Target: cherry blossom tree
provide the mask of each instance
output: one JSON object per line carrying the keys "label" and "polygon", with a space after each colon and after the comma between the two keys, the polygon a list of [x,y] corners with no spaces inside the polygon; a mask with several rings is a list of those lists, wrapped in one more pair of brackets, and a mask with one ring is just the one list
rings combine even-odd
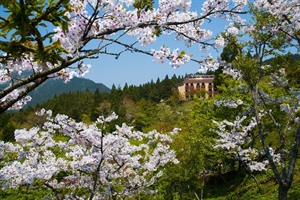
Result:
{"label": "cherry blossom tree", "polygon": [[[215,102],[216,107],[225,106],[231,109],[239,110],[238,114],[233,118],[228,119],[215,122],[217,126],[216,133],[220,136],[217,147],[222,148],[235,155],[251,170],[262,170],[271,169],[278,184],[278,199],[287,199],[288,191],[292,186],[295,167],[298,155],[298,150],[300,145],[299,104],[300,100],[299,91],[299,83],[293,75],[293,71],[299,69],[299,62],[293,61],[291,57],[284,55],[287,51],[297,50],[299,54],[300,43],[299,36],[300,30],[299,1],[256,1],[252,7],[253,19],[247,23],[242,27],[237,27],[249,37],[248,41],[239,42],[231,35],[227,36],[233,40],[227,42],[234,53],[233,59],[227,54],[224,65],[224,73],[228,73],[240,83],[236,88],[232,88],[231,91],[239,92],[244,99],[220,99]],[[266,60],[272,58],[272,60]]]}
{"label": "cherry blossom tree", "polygon": [[16,143],[0,143],[0,153],[1,157],[0,182],[3,189],[25,187],[29,189],[35,189],[38,187],[50,188],[53,192],[49,195],[58,199],[76,199],[80,198],[91,199],[105,199],[130,196],[140,192],[147,192],[147,190],[162,174],[162,167],[170,163],[179,163],[175,157],[175,153],[169,146],[172,141],[170,135],[178,133],[178,128],[168,134],[162,134],[155,131],[144,133],[132,130],[133,128],[126,125],[117,126],[115,131],[110,133],[106,133],[106,125],[117,117],[114,113],[107,117],[99,117],[96,122],[88,125],[81,122],[77,123],[72,119],[65,115],[58,114],[54,118],[51,111],[42,110],[38,114],[45,119],[45,123],[40,127],[34,127],[28,130],[23,129],[15,131],[15,135]]}
{"label": "cherry blossom tree", "polygon": [[[0,23],[1,30],[0,49],[1,53],[0,62],[0,82],[1,86],[0,95],[0,113],[10,108],[19,109],[31,99],[28,93],[50,78],[58,77],[68,81],[74,76],[82,76],[87,73],[91,66],[86,63],[86,59],[101,59],[103,55],[113,56],[117,58],[127,51],[141,53],[152,56],[154,61],[161,62],[168,60],[170,65],[177,67],[191,60],[202,64],[201,58],[194,58],[183,50],[171,49],[165,44],[159,50],[147,49],[147,45],[155,42],[162,35],[174,36],[177,41],[182,41],[188,46],[198,44],[200,49],[219,48],[224,43],[222,37],[218,37],[214,43],[211,30],[203,28],[205,21],[210,21],[216,18],[221,18],[238,23],[242,22],[238,14],[243,13],[242,8],[246,5],[246,1],[236,0],[231,1],[209,0],[203,2],[202,11],[199,7],[199,12],[190,11],[192,0],[169,1],[165,0],[159,0],[157,4],[150,0],[54,0],[50,1],[38,0],[34,1],[24,0],[14,0],[9,2],[1,0],[0,5],[1,12]],[[127,37],[135,38],[133,42],[128,42]],[[119,45],[118,51],[114,50],[113,45]],[[207,63],[211,65],[212,61]]]}
{"label": "cherry blossom tree", "polygon": [[215,101],[215,107],[226,107],[225,112],[239,112],[234,116],[225,115],[229,118],[218,121],[214,121],[217,127],[214,131],[219,135],[215,148],[220,148],[225,150],[236,159],[243,163],[246,169],[250,171],[257,171],[272,170],[275,178],[278,184],[278,199],[287,199],[287,192],[292,186],[295,167],[296,162],[298,158],[298,153],[300,136],[299,113],[300,109],[299,104],[300,100],[299,95],[299,87],[296,88],[281,85],[287,83],[287,79],[276,73],[272,73],[263,77],[257,83],[255,91],[242,79],[242,84],[239,88],[231,89],[252,99],[250,101],[232,100],[220,99]]}

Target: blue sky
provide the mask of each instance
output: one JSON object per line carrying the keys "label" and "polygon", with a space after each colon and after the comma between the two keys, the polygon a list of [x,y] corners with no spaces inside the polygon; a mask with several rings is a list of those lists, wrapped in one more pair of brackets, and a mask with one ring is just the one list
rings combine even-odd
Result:
{"label": "blue sky", "polygon": [[[192,62],[186,64],[177,69],[172,68],[172,67],[167,60],[164,64],[154,62],[151,56],[135,53],[126,52],[117,59],[113,57],[104,55],[100,55],[99,59],[95,60],[86,60],[86,63],[92,64],[92,69],[85,77],[98,83],[102,83],[108,87],[113,85],[123,87],[126,83],[129,85],[138,85],[157,80],[157,78],[163,79],[167,75],[170,77],[174,75],[184,75],[198,72],[199,64]],[[195,45],[191,48],[186,48],[183,44],[183,42],[175,41],[173,36],[167,37],[159,38],[155,44],[143,48],[149,50],[152,48],[159,49],[160,45],[165,45],[171,48],[171,50],[178,47],[181,50],[186,49],[187,54],[192,53],[197,58],[205,57],[207,53],[199,51],[198,44]],[[220,21],[205,25],[205,28],[208,28],[214,32],[214,35],[222,30],[227,23]],[[192,10],[198,10],[198,14],[201,10],[203,1],[195,0],[192,3]],[[211,55],[216,58],[221,52],[210,51]],[[128,40],[132,40],[129,37]]]}
{"label": "blue sky", "polygon": [[[129,85],[139,85],[148,82],[152,80],[156,81],[158,77],[162,80],[166,75],[173,76],[174,74],[179,75],[183,75],[197,72],[199,68],[199,64],[192,62],[190,62],[176,69],[170,65],[168,60],[164,63],[157,63],[153,61],[153,57],[138,53],[134,53],[126,52],[117,59],[111,56],[102,55],[96,60],[86,60],[86,63],[92,64],[92,70],[85,76],[88,78],[98,83],[102,83],[108,87],[111,87],[114,83],[116,87],[117,86],[123,87],[126,83]],[[163,43],[158,41],[152,48],[159,49],[160,45],[165,44],[169,47],[172,46],[176,47],[176,43],[180,50],[183,50],[183,45],[176,41],[172,40],[172,38],[166,38]],[[198,52],[196,44],[195,48],[190,49],[193,54]],[[151,47],[146,47],[147,49],[151,49]]]}
{"label": "blue sky", "polygon": [[198,65],[194,63],[191,63],[184,65],[177,69],[172,68],[167,62],[163,64],[156,63],[152,61],[152,57],[140,54],[136,54],[126,53],[116,60],[115,58],[111,57],[105,57],[101,58],[96,61],[88,61],[85,63],[91,63],[92,67],[91,71],[86,75],[86,77],[98,83],[102,83],[108,87],[110,87],[114,84],[117,86],[123,87],[126,83],[130,85],[139,85],[148,82],[152,80],[156,81],[158,77],[162,80],[168,74],[170,78],[174,74],[178,75],[182,75],[192,73],[196,73],[198,70]]}

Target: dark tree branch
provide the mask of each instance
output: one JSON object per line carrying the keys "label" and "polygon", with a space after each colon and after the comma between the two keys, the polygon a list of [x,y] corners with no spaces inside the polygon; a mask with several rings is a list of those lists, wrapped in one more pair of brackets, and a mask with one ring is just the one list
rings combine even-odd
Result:
{"label": "dark tree branch", "polygon": [[287,182],[290,186],[292,183],[294,174],[295,164],[298,156],[300,145],[300,126],[298,126],[295,136],[295,142],[290,154],[290,161],[287,174]]}
{"label": "dark tree branch", "polygon": [[258,84],[256,84],[255,88],[252,88],[252,98],[254,102],[253,103],[255,114],[255,118],[257,123],[258,129],[258,134],[260,137],[262,146],[267,156],[267,158],[274,174],[276,179],[278,182],[279,183],[283,183],[283,180],[276,166],[272,156],[270,152],[269,147],[266,143],[266,137],[263,128],[263,126],[260,120],[259,114],[259,110],[258,106],[259,102],[258,91]]}
{"label": "dark tree branch", "polygon": [[19,93],[18,97],[14,99],[7,99],[7,100],[0,103],[0,113],[2,113],[4,112],[15,103],[25,97],[28,93],[36,88],[48,79],[47,77],[43,77],[43,78],[38,79],[34,82],[28,83]]}

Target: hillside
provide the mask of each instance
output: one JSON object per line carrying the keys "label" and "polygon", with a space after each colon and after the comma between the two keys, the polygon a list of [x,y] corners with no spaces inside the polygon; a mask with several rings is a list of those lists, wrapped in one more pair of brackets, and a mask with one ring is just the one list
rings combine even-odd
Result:
{"label": "hillside", "polygon": [[66,83],[64,83],[62,79],[49,80],[47,81],[39,87],[30,93],[31,98],[32,96],[32,101],[28,103],[28,106],[32,106],[33,108],[36,104],[40,103],[39,104],[51,99],[55,96],[65,93],[76,92],[80,92],[88,90],[94,93],[97,89],[102,93],[110,92],[110,89],[104,85],[100,83],[96,83],[88,79],[74,77],[70,82]]}

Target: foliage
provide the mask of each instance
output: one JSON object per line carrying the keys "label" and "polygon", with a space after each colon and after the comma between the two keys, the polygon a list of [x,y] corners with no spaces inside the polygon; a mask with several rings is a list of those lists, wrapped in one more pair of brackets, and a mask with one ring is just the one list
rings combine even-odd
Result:
{"label": "foliage", "polygon": [[[214,139],[213,135],[209,130],[211,127],[210,118],[208,114],[211,107],[211,101],[204,101],[200,99],[196,99],[188,105],[186,105],[178,110],[172,110],[169,114],[165,111],[161,113],[165,119],[160,118],[160,122],[168,123],[173,122],[174,125],[182,128],[181,132],[174,139],[172,146],[176,151],[176,155],[180,162],[178,165],[167,168],[165,174],[159,182],[162,186],[158,192],[159,199],[172,199],[176,198],[187,199],[191,199],[196,198],[195,194],[200,198],[201,190],[205,185],[207,177],[213,174],[218,174],[217,160],[220,158],[212,146]],[[181,113],[176,115],[175,112],[179,112]]]}

